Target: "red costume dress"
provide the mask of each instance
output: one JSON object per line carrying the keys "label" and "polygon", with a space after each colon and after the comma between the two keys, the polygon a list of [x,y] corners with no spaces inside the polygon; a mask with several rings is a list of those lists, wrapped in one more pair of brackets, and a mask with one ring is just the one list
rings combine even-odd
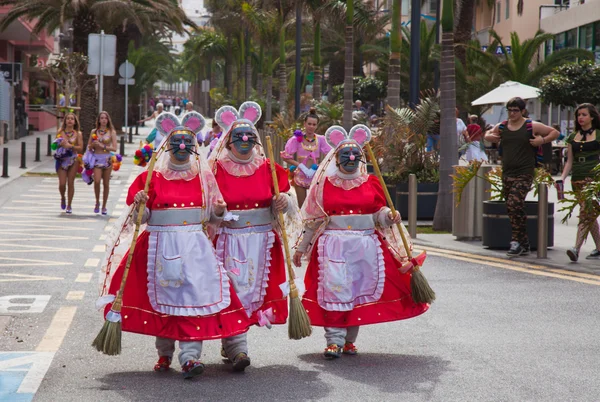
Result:
{"label": "red costume dress", "polygon": [[[386,205],[385,197],[377,177],[370,175],[358,179],[363,183],[346,191],[344,187],[343,179],[337,176],[327,177],[323,189],[323,207],[330,220],[328,226],[317,239],[311,255],[305,278],[306,291],[302,301],[310,318],[312,325],[341,328],[365,325],[412,318],[428,311],[429,305],[415,303],[411,296],[410,273],[402,274],[399,270],[401,263],[393,257],[381,233],[375,229],[378,214]],[[369,250],[374,242],[376,250],[369,255]],[[353,236],[351,241],[337,240]]]}
{"label": "red costume dress", "polygon": [[[239,218],[224,223],[216,242],[217,253],[231,279],[236,285],[236,291],[253,322],[259,321],[257,315],[269,310],[269,323],[274,324],[285,324],[288,315],[287,298],[278,285],[286,282],[285,264],[281,241],[272,226],[273,214],[271,208],[272,200],[274,195],[272,175],[268,160],[255,153],[249,163],[242,164],[225,155],[216,162],[215,177],[222,195],[231,213]],[[276,165],[280,193],[288,192],[290,188],[287,173],[281,166]]]}
{"label": "red costume dress", "polygon": [[[189,180],[168,180],[155,170],[149,187],[147,207],[150,216],[147,228],[138,238],[123,295],[122,318],[122,329],[125,331],[184,341],[197,341],[230,337],[246,332],[250,322],[239,299],[233,290],[222,266],[218,262],[213,248],[205,233],[205,226],[210,217],[206,216],[203,193],[198,175]],[[129,188],[127,204],[132,204],[137,193],[143,190],[147,175],[147,171],[139,175]],[[122,260],[110,283],[108,294],[114,295],[118,292],[128,254]],[[110,304],[105,309],[106,314],[110,309]]]}

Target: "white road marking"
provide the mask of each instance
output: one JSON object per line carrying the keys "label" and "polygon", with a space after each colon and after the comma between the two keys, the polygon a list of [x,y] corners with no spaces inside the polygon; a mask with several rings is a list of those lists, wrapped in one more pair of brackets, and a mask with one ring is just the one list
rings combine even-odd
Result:
{"label": "white road marking", "polygon": [[82,300],[85,294],[85,292],[83,291],[69,291],[66,297],[66,300]]}
{"label": "white road marking", "polygon": [[[0,277],[7,277],[10,279],[0,279],[0,282],[14,282],[37,281],[45,281],[58,280],[62,280],[65,278],[58,277],[42,276],[36,275],[32,275],[9,273],[0,273]],[[10,264],[0,264],[0,266],[26,266],[28,265]]]}
{"label": "white road marking", "polygon": [[77,307],[73,306],[64,306],[59,308],[40,343],[36,349],[37,352],[54,352],[58,351],[71,324],[75,314]]}
{"label": "white road marking", "polygon": [[0,297],[0,314],[31,314],[42,313],[46,307],[51,297],[50,295],[9,295]]}
{"label": "white road marking", "polygon": [[102,234],[101,236],[100,234],[99,240],[104,241],[106,240],[107,236],[106,234]]}
{"label": "white road marking", "polygon": [[75,282],[83,283],[87,283],[90,282],[93,274],[91,273],[79,273],[75,280]]}
{"label": "white road marking", "polygon": [[100,261],[100,259],[96,258],[88,258],[84,265],[84,267],[93,267],[93,268],[97,267]]}
{"label": "white road marking", "polygon": [[106,251],[106,246],[104,245],[95,245],[92,251],[93,252],[102,252],[102,253]]}
{"label": "white road marking", "polygon": [[0,267],[6,266],[10,267],[19,266],[56,266],[69,265],[73,265],[73,263],[67,262],[54,261],[42,260],[31,259],[13,258],[0,257],[0,261],[19,261],[19,263],[5,263],[7,264],[0,263]]}

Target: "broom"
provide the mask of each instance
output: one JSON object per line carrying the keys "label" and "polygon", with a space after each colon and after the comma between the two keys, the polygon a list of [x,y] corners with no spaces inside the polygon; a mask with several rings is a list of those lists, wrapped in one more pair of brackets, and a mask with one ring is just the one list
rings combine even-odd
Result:
{"label": "broom", "polygon": [[[312,329],[308,315],[299,297],[299,293],[294,280],[294,271],[292,267],[290,252],[287,235],[284,223],[283,214],[280,210],[277,217],[278,221],[281,228],[283,244],[285,249],[286,263],[288,272],[290,289],[290,309],[288,331],[288,335],[290,339],[298,340],[311,335]],[[270,162],[270,166],[276,199],[280,195],[274,159],[273,154],[273,150],[270,136],[265,137]]]}
{"label": "broom", "polygon": [[[405,264],[402,268],[408,270],[412,269],[411,282],[411,289],[413,300],[417,303],[425,303],[429,304],[433,302],[436,297],[435,293],[430,286],[427,280],[421,271],[420,268],[425,258],[425,252],[415,258],[412,257],[412,253],[402,227],[400,223],[397,223],[398,230],[401,236],[402,240],[409,262]],[[378,177],[385,194],[387,202],[394,216],[396,211],[387,188],[370,144],[367,143],[365,148],[372,163],[375,172]]]}
{"label": "broom", "polygon": [[[120,286],[120,289],[112,305],[111,310],[107,313],[105,322],[101,330],[92,343],[92,346],[102,353],[109,355],[117,355],[121,353],[121,340],[122,336],[121,319],[122,298],[126,281],[133,256],[145,207],[145,202],[139,204],[136,225],[124,271]],[[148,167],[148,174],[146,179],[144,191],[147,195],[152,175],[158,152],[154,152]]]}

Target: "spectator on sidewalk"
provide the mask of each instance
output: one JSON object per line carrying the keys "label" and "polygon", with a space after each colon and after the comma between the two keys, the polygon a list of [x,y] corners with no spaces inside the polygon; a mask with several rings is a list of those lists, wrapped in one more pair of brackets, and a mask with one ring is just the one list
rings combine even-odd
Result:
{"label": "spectator on sidewalk", "polygon": [[[572,188],[575,193],[580,193],[587,180],[593,179],[595,174],[591,171],[599,164],[600,154],[600,115],[595,107],[588,103],[582,103],[575,111],[575,131],[566,140],[568,147],[568,158],[561,176],[562,183],[572,171]],[[596,219],[590,222],[593,217],[589,216],[584,206],[580,204],[580,211],[577,235],[575,246],[566,252],[572,262],[578,261],[580,250],[589,233],[593,238],[596,248],[585,259],[600,259],[600,228]]]}
{"label": "spectator on sidewalk", "polygon": [[[551,142],[557,138],[559,133],[553,128],[537,122],[533,122],[523,116],[527,103],[522,99],[517,97],[509,100],[506,105],[509,119],[506,125],[499,123],[491,130],[486,133],[485,139],[490,142],[496,143],[502,140],[503,153],[502,162],[502,173],[503,191],[512,230],[512,236],[507,256],[513,257],[527,254],[531,251],[526,229],[527,217],[525,211],[525,199],[531,188],[536,162],[537,148],[546,143]],[[499,129],[502,124],[503,130]]]}
{"label": "spectator on sidewalk", "polygon": [[469,124],[466,129],[467,129],[467,140],[468,146],[466,152],[466,158],[469,163],[473,160],[482,160],[486,162],[489,160],[483,148],[482,143],[483,132],[480,125],[477,124],[478,120],[478,116],[472,114],[469,118]]}
{"label": "spectator on sidewalk", "polygon": [[460,149],[466,144],[467,140],[467,128],[463,121],[459,116],[459,109],[457,108],[455,109],[456,113],[456,121],[458,144],[459,152],[458,150],[459,156],[459,160],[465,152],[465,151]]}
{"label": "spectator on sidewalk", "polygon": [[426,143],[426,152],[430,152],[434,151],[439,152],[440,127],[440,117],[438,113],[434,119],[433,124],[427,134]]}

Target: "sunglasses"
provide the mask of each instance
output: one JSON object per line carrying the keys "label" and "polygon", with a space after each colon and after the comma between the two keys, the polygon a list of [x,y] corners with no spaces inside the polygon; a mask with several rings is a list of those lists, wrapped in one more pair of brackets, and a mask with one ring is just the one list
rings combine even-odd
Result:
{"label": "sunglasses", "polygon": [[507,108],[508,113],[521,113],[521,109],[515,108]]}

